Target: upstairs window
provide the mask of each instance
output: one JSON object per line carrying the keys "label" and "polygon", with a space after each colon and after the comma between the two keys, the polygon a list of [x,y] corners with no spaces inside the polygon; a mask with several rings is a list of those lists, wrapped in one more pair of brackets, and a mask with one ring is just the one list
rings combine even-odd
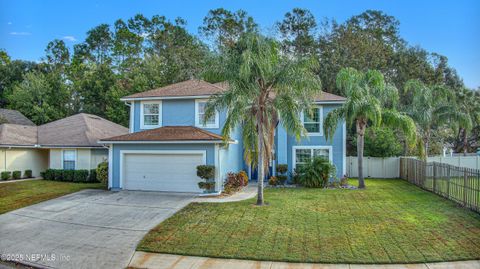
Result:
{"label": "upstairs window", "polygon": [[161,126],[161,103],[157,102],[142,102],[141,105],[141,128],[143,129],[147,129],[156,128]]}
{"label": "upstairs window", "polygon": [[63,153],[63,169],[66,170],[75,170],[76,164],[76,150],[63,150],[62,155]]}
{"label": "upstairs window", "polygon": [[205,128],[219,128],[219,116],[217,111],[213,116],[209,118],[204,121],[205,109],[208,100],[196,100],[195,103],[195,125],[196,127]]}
{"label": "upstairs window", "polygon": [[319,136],[323,135],[323,110],[321,106],[317,107],[313,107],[309,114],[307,111],[301,113],[302,124],[303,123],[305,129],[307,130],[308,134],[313,136],[315,135]]}

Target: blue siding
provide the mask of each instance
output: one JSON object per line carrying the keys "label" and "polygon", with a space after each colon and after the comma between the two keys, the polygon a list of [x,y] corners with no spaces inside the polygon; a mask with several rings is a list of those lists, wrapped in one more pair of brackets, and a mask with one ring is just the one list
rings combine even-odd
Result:
{"label": "blue siding", "polygon": [[[294,136],[289,135],[280,123],[277,129],[275,142],[276,154],[276,164],[288,164],[290,173],[293,169],[293,146],[332,146],[333,162],[337,169],[337,175],[340,179],[343,175],[344,166],[343,159],[345,155],[343,122],[340,122],[334,135],[333,140],[326,141],[325,136],[309,136],[297,141]],[[195,99],[173,99],[171,100],[162,100],[162,126],[195,126]],[[137,144],[121,145],[117,144],[114,148],[113,155],[113,187],[118,187],[119,170],[119,150],[124,149],[133,149],[137,150],[146,149],[159,150],[157,149],[180,150],[207,149],[207,163],[214,165],[214,144],[167,144],[155,145]],[[231,144],[226,148],[220,149],[219,157],[220,173],[223,181],[227,172],[237,172],[243,169],[247,170],[247,166],[244,162],[243,153],[243,145],[241,137],[241,126],[232,133],[231,138],[238,141],[238,144]],[[140,128],[140,101],[133,102],[134,108],[134,132],[143,131]],[[219,128],[209,128],[205,130],[215,133],[220,134],[226,118],[226,111],[221,111],[219,115]],[[325,118],[328,113],[340,105],[323,105],[323,117]]]}
{"label": "blue siding", "polygon": [[114,189],[118,189],[120,186],[119,178],[120,180],[120,151],[123,150],[206,150],[206,163],[209,165],[215,165],[215,152],[213,144],[115,144],[113,147],[113,156],[112,163],[113,161],[112,182],[111,187]]}
{"label": "blue siding", "polygon": [[[172,99],[170,100],[162,100],[162,126],[195,126],[195,99]],[[140,127],[141,107],[141,102],[137,100],[134,104],[134,132],[143,131]],[[219,128],[203,128],[213,133],[220,134],[224,123],[226,118],[226,110],[224,110],[219,112]]]}
{"label": "blue siding", "polygon": [[221,149],[220,158],[220,174],[223,180],[225,179],[228,172],[238,172],[243,169],[243,143],[241,137],[241,128],[237,127],[232,134],[230,138],[239,142],[236,144],[229,144],[227,148]]}
{"label": "blue siding", "polygon": [[[288,149],[286,153],[289,172],[292,172],[294,164],[293,163],[293,146],[332,146],[333,163],[336,167],[337,173],[337,177],[340,178],[343,176],[343,159],[345,148],[344,150],[343,135],[343,120],[338,125],[333,137],[333,140],[329,138],[327,142],[324,135],[322,136],[314,136],[304,137],[298,142],[295,137],[291,135],[288,135],[287,142],[287,149]],[[339,105],[323,105],[323,117],[325,118],[329,112]]]}

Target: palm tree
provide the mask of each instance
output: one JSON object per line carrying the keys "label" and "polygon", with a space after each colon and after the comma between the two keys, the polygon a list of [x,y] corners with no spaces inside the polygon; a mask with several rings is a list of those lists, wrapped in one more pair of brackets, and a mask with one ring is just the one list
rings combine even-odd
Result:
{"label": "palm tree", "polygon": [[471,121],[464,112],[458,110],[455,103],[455,97],[451,90],[442,85],[434,85],[430,86],[425,84],[418,80],[410,80],[405,84],[404,93],[412,93],[411,102],[405,106],[405,112],[413,118],[417,126],[418,134],[423,142],[422,159],[426,160],[428,156],[430,143],[435,131],[448,122],[453,126],[460,126],[469,130],[471,127]]}
{"label": "palm tree", "polygon": [[331,111],[327,116],[324,123],[324,132],[327,138],[332,138],[338,123],[341,119],[345,119],[346,123],[351,126],[356,125],[357,144],[359,188],[365,188],[363,173],[363,162],[364,140],[365,131],[368,126],[378,126],[383,124],[401,129],[404,133],[410,146],[416,142],[416,129],[413,120],[405,114],[398,112],[394,109],[398,100],[398,90],[393,86],[385,83],[383,75],[378,71],[374,70],[370,70],[366,72],[360,72],[353,68],[344,68],[337,74],[336,83],[338,88],[345,93],[347,100],[342,106]]}
{"label": "palm tree", "polygon": [[465,113],[466,119],[467,120],[459,122],[459,136],[463,141],[462,146],[464,155],[468,154],[468,134],[474,126],[480,126],[480,92],[475,92],[472,90],[465,88],[461,88],[456,92],[457,100],[457,110]]}
{"label": "palm tree", "polygon": [[241,126],[244,145],[244,154],[246,162],[256,165],[258,173],[258,188],[257,205],[264,205],[263,190],[263,182],[266,164],[271,157],[272,149],[274,142],[274,132],[280,117],[287,132],[299,138],[306,133],[299,116],[301,110],[309,110],[314,96],[320,94],[321,84],[314,71],[317,66],[316,62],[310,59],[289,59],[280,53],[279,43],[256,34],[246,34],[239,41],[234,51],[230,51],[222,62],[213,68],[213,72],[226,79],[228,83],[228,90],[224,93],[212,96],[206,107],[204,118],[208,118],[214,115],[215,110],[227,109],[228,113],[222,132],[224,139],[229,139],[231,132],[237,127]]}

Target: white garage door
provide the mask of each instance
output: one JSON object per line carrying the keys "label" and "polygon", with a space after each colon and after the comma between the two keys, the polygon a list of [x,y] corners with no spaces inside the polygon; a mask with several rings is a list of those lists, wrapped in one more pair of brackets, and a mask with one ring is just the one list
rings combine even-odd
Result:
{"label": "white garage door", "polygon": [[187,153],[183,154],[162,153],[146,154],[127,153],[123,155],[123,175],[124,189],[131,190],[169,191],[176,192],[198,192],[202,191],[198,187],[198,183],[201,179],[196,174],[196,166],[205,164],[204,155],[200,153],[196,154]]}

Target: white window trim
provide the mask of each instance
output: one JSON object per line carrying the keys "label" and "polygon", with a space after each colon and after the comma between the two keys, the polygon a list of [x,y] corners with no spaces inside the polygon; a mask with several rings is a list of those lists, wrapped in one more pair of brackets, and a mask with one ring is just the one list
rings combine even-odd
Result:
{"label": "white window trim", "polygon": [[[152,129],[157,128],[162,126],[162,101],[144,101],[140,102],[140,128],[143,129]],[[158,112],[159,120],[158,125],[145,125],[144,122],[144,104],[158,104],[159,106],[159,114]]]}
{"label": "white window trim", "polygon": [[296,169],[296,150],[299,149],[310,149],[311,151],[311,156],[313,159],[313,150],[316,149],[328,149],[329,151],[329,161],[333,163],[333,147],[331,146],[293,146],[292,149],[292,165],[293,169]]}
{"label": "white window trim", "polygon": [[211,129],[218,129],[219,127],[219,114],[217,110],[215,113],[215,123],[206,125],[201,124],[198,111],[200,101],[201,102],[208,102],[208,99],[196,99],[195,102],[195,126],[200,128]]}
{"label": "white window trim", "polygon": [[73,151],[75,152],[74,157],[75,155],[74,164],[74,170],[77,170],[77,158],[78,160],[77,155],[78,153],[76,149],[62,149],[61,152],[61,163],[62,169],[66,169],[64,167],[64,152],[67,151]]}
{"label": "white window trim", "polygon": [[[323,106],[316,106],[314,107],[319,109],[319,120],[320,118],[319,127],[319,132],[307,132],[308,136],[323,136]],[[302,111],[300,116],[301,118],[302,125],[304,125],[304,111]]]}

